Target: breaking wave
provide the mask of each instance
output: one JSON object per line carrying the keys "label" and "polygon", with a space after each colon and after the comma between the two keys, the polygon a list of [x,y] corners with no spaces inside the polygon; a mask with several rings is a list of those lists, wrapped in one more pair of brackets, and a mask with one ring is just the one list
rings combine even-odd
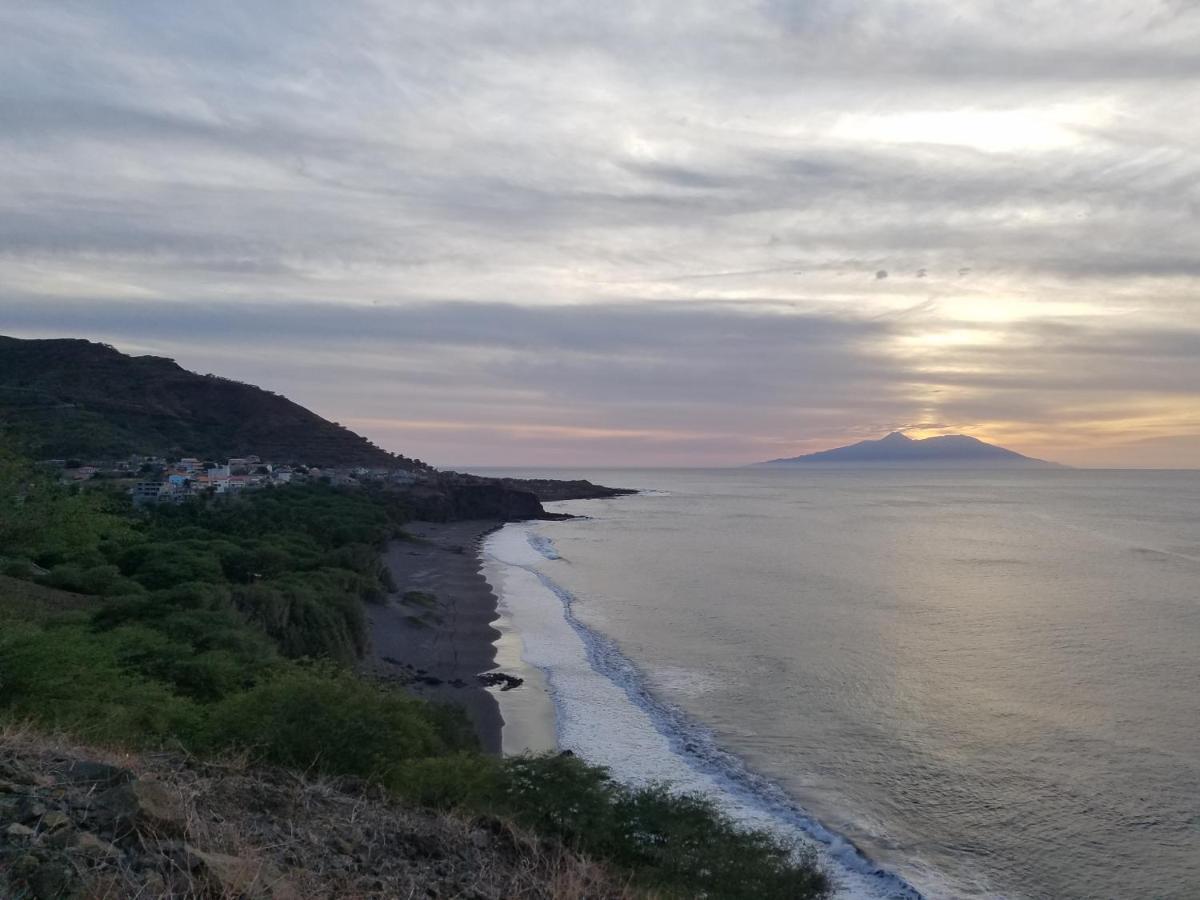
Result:
{"label": "breaking wave", "polygon": [[775,784],[750,770],[741,759],[718,746],[710,729],[650,692],[645,676],[612,639],[583,623],[575,613],[576,598],[540,570],[541,563],[561,559],[551,539],[536,532],[532,524],[515,522],[493,533],[484,544],[483,553],[498,565],[497,591],[521,635],[526,661],[544,671],[555,708],[558,743],[589,761],[609,768],[619,779],[636,784],[667,780],[678,790],[702,793],[716,800],[731,816],[747,825],[769,829],[813,848],[825,870],[839,886],[838,897],[874,900],[921,900],[922,894],[912,885],[867,858],[851,841],[823,826]]}

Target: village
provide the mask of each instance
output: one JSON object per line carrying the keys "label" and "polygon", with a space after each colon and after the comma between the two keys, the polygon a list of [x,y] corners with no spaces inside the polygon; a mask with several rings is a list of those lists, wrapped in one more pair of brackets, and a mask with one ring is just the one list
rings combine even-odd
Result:
{"label": "village", "polygon": [[152,456],[138,456],[112,461],[47,460],[42,464],[61,469],[63,482],[76,484],[96,480],[117,480],[131,482],[128,490],[135,506],[165,503],[180,503],[194,497],[229,495],[293,483],[316,482],[342,486],[353,486],[368,483],[385,483],[398,486],[408,486],[433,477],[429,470],[396,468],[328,467],[273,463],[254,455],[229,458],[223,463],[193,457],[171,458]]}

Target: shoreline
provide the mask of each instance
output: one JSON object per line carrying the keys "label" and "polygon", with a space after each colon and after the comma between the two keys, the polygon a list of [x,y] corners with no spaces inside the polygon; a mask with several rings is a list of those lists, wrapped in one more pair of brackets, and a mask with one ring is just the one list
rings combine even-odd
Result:
{"label": "shoreline", "polygon": [[[510,614],[528,631],[522,635],[531,655],[528,665],[555,672],[568,681],[547,697],[554,708],[561,746],[594,764],[604,765],[624,782],[639,784],[669,782],[677,789],[710,796],[736,820],[751,827],[761,827],[813,847],[837,886],[835,896],[851,900],[922,900],[925,892],[879,861],[847,835],[829,827],[770,778],[759,774],[745,759],[721,746],[711,728],[653,692],[643,670],[611,639],[577,617],[574,595],[541,570],[548,560],[555,560],[552,537],[542,546],[530,539],[530,528],[540,523],[528,520],[520,533],[495,535],[490,559],[511,578]],[[504,594],[506,586],[503,573],[496,583]]]}
{"label": "shoreline", "polygon": [[[413,540],[391,540],[383,557],[397,589],[381,604],[366,607],[370,649],[362,667],[366,673],[401,684],[424,699],[456,705],[464,709],[485,752],[494,755],[555,751],[558,747],[553,703],[542,672],[524,662],[520,633],[500,601],[502,571],[485,553],[486,538],[509,523],[495,518],[452,522],[412,522],[406,527]],[[497,676],[487,685],[478,677],[487,673]]]}
{"label": "shoreline", "polygon": [[[391,541],[384,557],[398,589],[381,605],[367,607],[371,647],[365,670],[402,684],[421,697],[463,707],[478,735],[484,752],[494,755],[555,751],[564,746],[634,782],[670,781],[677,786],[715,797],[735,818],[749,825],[802,834],[836,870],[840,896],[921,900],[922,891],[873,859],[849,837],[831,830],[771,781],[753,771],[742,759],[718,746],[710,729],[650,692],[642,672],[609,639],[581,622],[572,611],[573,597],[557,585],[534,576],[535,567],[551,557],[529,539],[529,528],[541,520],[502,521],[487,519],[444,523],[412,522],[408,530],[414,539]],[[578,640],[587,659],[584,676],[597,681],[589,693],[610,714],[629,703],[646,726],[620,729],[625,736],[596,743],[595,711],[575,709],[580,699],[567,700],[550,692],[545,655],[549,646],[561,649]],[[514,605],[501,600],[508,593],[528,597],[530,588],[545,593],[544,604],[557,636],[544,631],[546,620],[523,601]],[[476,677],[484,673],[499,674],[498,683],[486,685]],[[519,526],[518,535],[498,536],[505,525]],[[531,662],[524,658],[527,645],[532,651]],[[488,539],[499,537],[489,551]]]}
{"label": "shoreline", "polygon": [[508,756],[530,753],[559,752],[557,715],[546,673],[526,661],[526,652],[519,616],[505,601],[506,578],[503,564],[490,555],[487,549],[488,543],[500,529],[487,534],[481,542],[480,551],[484,574],[499,599],[499,615],[493,625],[501,633],[495,644],[497,664],[503,673],[520,678],[522,683],[514,689],[496,691],[495,696],[499,704],[503,722],[501,741],[503,755]]}
{"label": "shoreline", "polygon": [[382,604],[366,606],[370,651],[364,662],[365,672],[403,684],[420,697],[462,707],[475,728],[484,752],[500,755],[504,722],[495,693],[476,677],[497,668],[496,642],[502,634],[494,625],[499,616],[497,596],[482,572],[481,547],[485,537],[505,523],[498,520],[485,519],[443,523],[411,522],[407,529],[414,539],[390,541],[384,559],[397,588]]}

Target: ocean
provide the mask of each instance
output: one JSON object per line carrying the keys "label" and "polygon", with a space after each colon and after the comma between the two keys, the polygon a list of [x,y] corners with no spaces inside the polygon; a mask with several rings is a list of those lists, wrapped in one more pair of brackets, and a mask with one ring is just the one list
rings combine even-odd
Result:
{"label": "ocean", "polygon": [[[555,705],[558,743],[634,782],[662,780],[712,796],[738,818],[792,835],[814,847],[846,897],[1014,898],[1200,898],[1200,472],[1064,470],[982,471],[731,469],[574,471],[569,476],[644,491],[636,496],[550,505],[588,519],[507,525],[484,544],[495,586],[526,663],[539,670]],[[564,471],[531,470],[511,474],[563,477]]]}

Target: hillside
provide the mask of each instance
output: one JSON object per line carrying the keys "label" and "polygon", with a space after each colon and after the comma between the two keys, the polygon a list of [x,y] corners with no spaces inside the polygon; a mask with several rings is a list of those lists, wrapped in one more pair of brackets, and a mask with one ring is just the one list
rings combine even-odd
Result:
{"label": "hillside", "polygon": [[850,445],[800,456],[771,460],[757,465],[780,466],[818,464],[869,465],[913,465],[958,467],[971,466],[1003,468],[1053,467],[1057,464],[1029,457],[966,435],[946,435],[914,440],[899,432],[893,432],[878,440],[866,440]]}
{"label": "hillside", "polygon": [[0,421],[29,455],[39,459],[64,458],[117,458],[135,454],[168,456],[181,454],[218,458],[253,454],[276,462],[377,467],[419,467],[420,463],[387,453],[346,428],[326,420],[286,398],[254,386],[211,375],[189,372],[170,359],[150,356],[130,357],[107,345],[76,339],[26,340],[0,336]]}
{"label": "hillside", "polygon": [[629,879],[495,816],[453,816],[403,803],[357,778],[328,778],[236,764],[208,764],[177,753],[129,754],[76,745],[10,726],[0,729],[0,892],[2,897],[189,898],[284,900],[317,897],[370,898],[420,897],[633,898],[644,894],[625,885]]}

